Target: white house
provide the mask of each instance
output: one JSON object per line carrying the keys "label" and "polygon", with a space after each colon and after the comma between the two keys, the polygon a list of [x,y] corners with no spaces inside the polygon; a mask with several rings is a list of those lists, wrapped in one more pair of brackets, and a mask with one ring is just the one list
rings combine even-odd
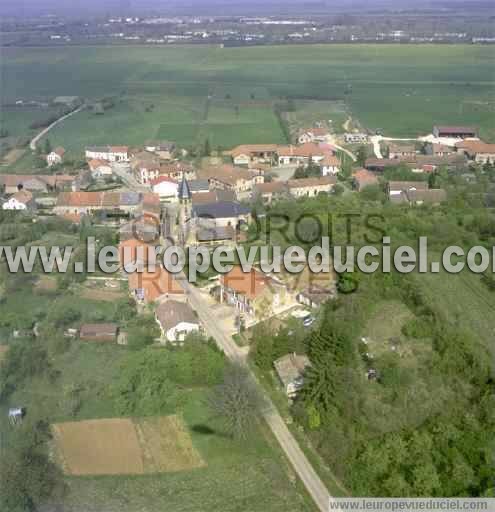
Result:
{"label": "white house", "polygon": [[91,172],[94,177],[111,176],[112,174],[112,168],[108,161],[104,160],[97,159],[93,159],[88,162],[89,169],[90,167]]}
{"label": "white house", "polygon": [[200,324],[197,316],[190,306],[185,302],[181,302],[173,300],[169,300],[159,305],[156,309],[155,316],[162,334],[161,338],[164,343],[169,342],[174,343],[184,341],[187,335],[191,333],[200,331]]}
{"label": "white house", "polygon": [[85,154],[86,159],[90,159],[103,160],[111,162],[125,162],[129,161],[128,146],[103,146],[99,147],[93,146],[86,148]]}
{"label": "white house", "polygon": [[344,138],[345,142],[351,144],[357,143],[358,144],[365,144],[367,143],[369,139],[367,134],[363,133],[345,133]]}
{"label": "white house", "polygon": [[178,192],[179,184],[174,180],[166,176],[159,176],[150,182],[150,184],[154,193],[159,195],[161,201],[170,202],[176,202],[178,199]]}
{"label": "white house", "polygon": [[339,159],[335,156],[329,154],[328,153],[320,163],[321,168],[323,176],[334,175],[338,174],[341,170],[341,164]]}
{"label": "white house", "polygon": [[65,153],[65,149],[62,147],[57,147],[52,151],[48,154],[46,158],[48,166],[50,167],[54,165],[61,164],[63,160],[63,157]]}
{"label": "white house", "polygon": [[337,182],[336,176],[329,176],[322,177],[314,177],[290,180],[288,182],[288,186],[290,194],[295,197],[314,197],[321,193],[331,193]]}
{"label": "white house", "polygon": [[304,144],[314,142],[326,142],[329,134],[327,129],[323,127],[317,127],[315,128],[311,128],[299,131],[298,142],[300,144]]}
{"label": "white house", "polygon": [[33,195],[29,191],[21,190],[15,194],[5,202],[2,206],[2,210],[25,210],[30,209],[34,207]]}
{"label": "white house", "polygon": [[325,149],[314,143],[306,143],[299,146],[279,146],[277,151],[278,157],[278,162],[279,166],[292,165],[307,165],[311,159],[315,163],[320,163],[325,157],[327,152]]}

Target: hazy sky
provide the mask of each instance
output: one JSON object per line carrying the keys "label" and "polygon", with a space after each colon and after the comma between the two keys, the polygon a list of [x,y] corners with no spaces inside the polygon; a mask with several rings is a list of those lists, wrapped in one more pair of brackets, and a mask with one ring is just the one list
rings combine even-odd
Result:
{"label": "hazy sky", "polygon": [[218,9],[214,7],[220,5],[228,6],[228,12],[256,11],[265,12],[272,9],[276,6],[290,6],[292,12],[300,6],[300,12],[319,10],[331,13],[335,10],[340,11],[358,7],[368,9],[379,7],[417,8],[422,5],[433,7],[455,5],[464,5],[468,3],[489,5],[488,0],[452,0],[448,1],[436,0],[324,0],[0,0],[0,10],[3,14],[26,16],[51,13],[72,14],[92,13],[97,14],[122,12],[126,11],[133,12],[145,10],[157,12],[161,11],[169,13],[173,11],[182,12],[197,9],[199,13],[218,14]]}

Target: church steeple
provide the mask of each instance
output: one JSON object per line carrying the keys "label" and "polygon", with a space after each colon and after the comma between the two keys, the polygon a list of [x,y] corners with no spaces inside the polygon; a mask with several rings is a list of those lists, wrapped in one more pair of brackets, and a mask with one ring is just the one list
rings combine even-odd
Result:
{"label": "church steeple", "polygon": [[179,186],[178,191],[178,197],[181,202],[183,201],[186,202],[190,201],[191,197],[191,193],[190,188],[185,176],[185,172],[182,175],[182,180]]}

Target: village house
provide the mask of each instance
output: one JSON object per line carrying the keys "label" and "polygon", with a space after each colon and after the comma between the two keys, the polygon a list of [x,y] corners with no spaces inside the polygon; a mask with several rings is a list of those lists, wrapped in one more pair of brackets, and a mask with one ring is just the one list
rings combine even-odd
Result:
{"label": "village house", "polygon": [[139,159],[131,162],[131,168],[137,181],[142,184],[148,184],[152,181],[162,176],[170,178],[178,182],[185,176],[187,180],[195,178],[196,173],[192,165],[186,162],[179,162],[179,161],[166,164],[160,163],[153,159]]}
{"label": "village house", "polygon": [[192,180],[188,180],[188,183],[190,191],[193,197],[196,195],[201,195],[210,191],[210,187],[209,182],[207,179],[194,179]]}
{"label": "village house", "polygon": [[13,194],[22,189],[34,193],[47,193],[69,187],[76,177],[68,175],[27,175],[5,174],[0,176],[0,187],[3,187],[4,194]]}
{"label": "village house", "polygon": [[138,182],[142,184],[145,184],[159,175],[160,159],[157,155],[146,151],[142,151],[133,154],[130,160],[130,165],[131,171]]}
{"label": "village house", "polygon": [[57,147],[46,156],[47,164],[49,167],[60,164],[63,162],[63,158],[65,153],[65,149],[62,147]]}
{"label": "village house", "polygon": [[272,201],[284,198],[289,196],[289,191],[287,182],[283,181],[273,181],[271,182],[263,183],[256,185],[253,191],[253,200],[260,198],[262,199],[263,203],[268,204],[272,203]]}
{"label": "village house", "polygon": [[459,139],[478,138],[478,133],[477,129],[473,127],[459,126],[433,126],[433,135],[438,138],[461,138]]}
{"label": "village house", "polygon": [[365,159],[365,166],[364,166],[367,170],[376,172],[381,173],[386,169],[392,167],[396,167],[401,164],[395,159],[384,159],[386,158],[381,159],[373,157]]}
{"label": "village house", "polygon": [[310,308],[316,309],[320,307],[324,304],[329,300],[335,297],[335,293],[334,289],[321,287],[317,285],[313,285],[309,287],[304,289],[297,293],[296,298],[297,302],[301,304]]}
{"label": "village house", "polygon": [[290,398],[294,398],[302,387],[304,382],[304,374],[307,368],[311,366],[311,364],[308,357],[304,355],[297,355],[295,352],[281,357],[274,362],[274,368],[284,388],[286,395]]}
{"label": "village house", "polygon": [[427,155],[438,156],[442,157],[447,156],[454,154],[455,149],[449,146],[443,144],[435,143],[429,143],[425,145],[425,150]]}
{"label": "village house", "polygon": [[231,271],[220,276],[220,302],[229,304],[241,313],[259,319],[268,317],[273,313],[275,309],[285,304],[288,299],[288,294],[287,289],[283,283],[253,268],[248,272],[243,272],[242,266],[234,266]]}
{"label": "village house", "polygon": [[171,273],[157,263],[154,270],[144,267],[128,274],[128,281],[129,291],[132,297],[139,303],[149,304],[154,302],[164,296],[180,296],[185,293],[179,283]]}
{"label": "village house", "polygon": [[84,341],[93,342],[116,342],[118,334],[118,325],[114,323],[95,323],[93,324],[83,324],[80,329],[79,336],[80,340]]}
{"label": "village house", "polygon": [[200,331],[200,323],[196,314],[187,302],[173,300],[169,300],[160,304],[156,309],[155,313],[155,317],[161,331],[161,338],[163,343],[172,343],[183,342],[188,335]]}
{"label": "village house", "polygon": [[237,202],[231,201],[222,201],[214,203],[200,204],[193,205],[191,214],[193,223],[199,227],[225,227],[230,226],[235,229],[239,229],[243,225],[249,224],[251,220],[251,210]]}
{"label": "village house", "polygon": [[316,128],[302,129],[299,132],[298,139],[298,143],[302,144],[314,142],[325,142],[328,138],[329,132],[327,128],[323,127],[314,127]]}
{"label": "village house", "polygon": [[143,197],[142,193],[128,191],[130,192],[63,192],[58,195],[56,206],[54,208],[54,213],[58,215],[71,214],[92,214],[99,211],[105,211],[126,214],[137,213],[142,205]]}
{"label": "village house", "polygon": [[406,192],[420,190],[428,190],[428,182],[424,181],[389,181],[387,184],[387,191],[390,199],[391,197],[400,195],[402,192]]}
{"label": "village house", "polygon": [[24,190],[20,190],[9,198],[6,202],[3,203],[2,208],[4,210],[21,210],[25,211],[30,210],[35,210],[36,206],[32,193]]}
{"label": "village house", "polygon": [[277,152],[277,146],[273,144],[260,144],[256,145],[239,145],[227,153],[232,157],[234,165],[244,166],[248,166],[253,163],[266,163],[270,164],[275,160]]}
{"label": "village house", "polygon": [[324,177],[314,177],[289,180],[288,182],[288,186],[290,194],[295,197],[314,197],[321,193],[331,193],[337,182],[337,178],[334,176],[326,176]]}
{"label": "village house", "polygon": [[222,245],[234,245],[237,243],[238,237],[237,231],[231,226],[199,226],[196,232],[196,241],[197,245],[213,246]]}
{"label": "village house", "polygon": [[413,144],[394,144],[392,143],[388,145],[389,155],[389,159],[395,159],[407,157],[414,157],[417,153],[416,146]]}
{"label": "village house", "polygon": [[106,176],[112,176],[112,169],[111,165],[109,165],[108,161],[99,159],[92,159],[88,161],[88,166],[91,172],[93,177],[98,178]]}
{"label": "village house", "polygon": [[366,144],[369,142],[369,138],[367,134],[363,133],[348,133],[344,134],[344,139],[345,143],[350,144]]}
{"label": "village house", "polygon": [[338,174],[341,170],[341,163],[339,159],[335,156],[331,154],[326,154],[324,158],[319,163],[321,168],[322,176],[334,175]]}
{"label": "village house", "polygon": [[186,162],[177,161],[165,164],[161,164],[159,171],[161,176],[166,176],[179,182],[184,176],[188,180],[196,179],[196,172],[194,168],[190,163]]}
{"label": "village house", "polygon": [[235,193],[237,200],[250,199],[254,186],[264,181],[263,176],[247,169],[237,168],[230,165],[221,165],[203,168],[198,174],[201,179],[207,179],[211,189],[216,189],[231,190]]}
{"label": "village house", "polygon": [[375,174],[371,172],[366,169],[357,169],[352,175],[354,186],[357,191],[361,191],[368,186],[376,185],[379,183],[378,179]]}
{"label": "village house", "polygon": [[158,194],[160,201],[169,203],[178,201],[178,189],[179,185],[176,181],[172,179],[167,176],[159,176],[149,182],[152,189],[153,193]]}
{"label": "village house", "polygon": [[277,152],[278,156],[278,166],[297,165],[306,165],[311,161],[318,164],[325,158],[327,151],[320,146],[314,143],[308,143],[298,146],[288,145],[290,146],[278,146]]}
{"label": "village house", "polygon": [[88,160],[96,159],[99,160],[103,160],[111,162],[125,162],[129,161],[129,148],[126,146],[92,146],[85,149],[85,158]]}
{"label": "village house", "polygon": [[[191,202],[193,206],[197,205],[214,203],[227,201],[231,202],[235,202],[236,197],[234,192],[231,190],[218,189],[214,189],[208,192],[191,194]],[[190,185],[190,182],[187,183]]]}
{"label": "village house", "polygon": [[443,189],[428,189],[426,190],[411,190],[406,193],[408,200],[410,204],[420,206],[418,205],[429,204],[435,206],[439,205],[447,200],[447,192]]}
{"label": "village house", "polygon": [[135,233],[134,236],[127,238],[121,238],[118,249],[119,251],[119,263],[122,269],[134,269],[133,265],[140,261],[144,266],[149,260],[153,261],[154,257],[152,253],[155,252],[155,248],[152,244],[156,239],[149,242],[142,239],[140,234]]}
{"label": "village house", "polygon": [[466,155],[470,159],[479,164],[484,164],[488,163],[495,164],[495,144],[486,143],[482,141],[464,141],[456,144],[457,151]]}
{"label": "village house", "polygon": [[147,213],[142,215],[132,219],[132,220],[121,225],[119,229],[119,237],[122,242],[130,240],[136,240],[143,243],[152,243],[158,240],[161,232],[161,226],[159,214],[157,215]]}
{"label": "village house", "polygon": [[154,153],[160,158],[164,160],[168,160],[172,159],[173,153],[176,147],[175,142],[165,141],[148,141],[144,147],[145,151],[149,152]]}

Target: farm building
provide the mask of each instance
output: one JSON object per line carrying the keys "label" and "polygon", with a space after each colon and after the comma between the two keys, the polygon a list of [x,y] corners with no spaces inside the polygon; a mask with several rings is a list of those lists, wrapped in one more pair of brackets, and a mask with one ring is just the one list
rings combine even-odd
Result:
{"label": "farm building", "polygon": [[116,341],[118,333],[118,328],[117,324],[111,323],[98,323],[94,324],[84,324],[81,326],[79,336],[82,341],[95,342],[112,342]]}
{"label": "farm building", "polygon": [[463,139],[470,138],[475,138],[478,136],[478,132],[476,128],[472,127],[460,126],[433,126],[433,134],[435,137],[450,138],[459,138]]}

